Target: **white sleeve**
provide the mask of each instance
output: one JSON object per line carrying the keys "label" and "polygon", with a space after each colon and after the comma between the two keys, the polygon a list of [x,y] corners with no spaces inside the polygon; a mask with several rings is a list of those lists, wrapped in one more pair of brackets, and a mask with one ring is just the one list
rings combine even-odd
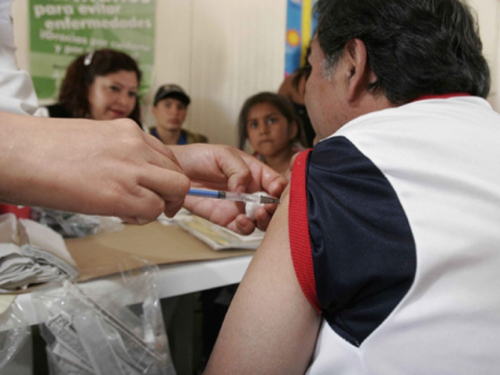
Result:
{"label": "white sleeve", "polygon": [[12,22],[10,15],[10,9],[12,0],[0,0],[0,111],[4,111],[21,114],[33,114],[37,107],[37,99],[31,78],[28,72],[24,71],[18,69],[15,57],[15,51]]}

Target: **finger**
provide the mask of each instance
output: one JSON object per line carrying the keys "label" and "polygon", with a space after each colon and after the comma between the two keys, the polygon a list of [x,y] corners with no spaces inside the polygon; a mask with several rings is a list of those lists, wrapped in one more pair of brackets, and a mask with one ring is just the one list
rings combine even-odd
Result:
{"label": "finger", "polygon": [[164,211],[165,203],[163,199],[155,193],[148,189],[141,186],[136,186],[130,191],[124,191],[115,199],[114,210],[110,215],[122,218],[125,222],[135,224],[144,224],[154,220]]}
{"label": "finger", "polygon": [[131,224],[135,224],[137,223],[137,219],[134,217],[120,217],[121,220],[126,223]]}
{"label": "finger", "polygon": [[181,201],[166,201],[165,203],[165,207],[164,212],[166,216],[170,218],[174,217],[177,212],[183,207],[183,200],[179,200]]}
{"label": "finger", "polygon": [[129,224],[142,225],[146,224],[155,220],[156,219],[147,219],[136,217],[120,217],[120,219],[124,222]]}
{"label": "finger", "polygon": [[244,162],[248,164],[252,174],[252,178],[247,188],[249,192],[264,191],[268,192],[271,196],[278,197],[280,196],[287,184],[287,182],[285,178],[268,166],[262,163],[254,157],[238,150]]}
{"label": "finger", "polygon": [[144,168],[137,181],[133,181],[131,185],[122,191],[116,199],[114,216],[124,217],[127,222],[137,224],[142,224],[154,220],[164,211],[167,216],[172,217],[182,206],[189,187],[189,179],[181,173],[151,165],[149,165]]}
{"label": "finger", "polygon": [[243,202],[233,202],[209,198],[205,198],[186,196],[184,207],[197,215],[209,220],[216,224],[226,227],[240,214],[245,213],[245,208]]}
{"label": "finger", "polygon": [[217,153],[216,158],[217,164],[224,175],[227,179],[227,189],[230,191],[245,192],[247,185],[251,182],[252,174],[248,165],[241,156],[238,150],[231,148],[223,148],[224,153]]}
{"label": "finger", "polygon": [[173,163],[181,170],[182,168],[179,162],[174,153],[171,149],[156,138],[146,133],[142,133],[142,138],[146,141],[147,145],[151,147],[153,150],[159,154],[157,160],[155,157],[155,164],[160,165],[167,160],[171,161]]}
{"label": "finger", "polygon": [[273,170],[269,171],[267,169],[263,171],[262,176],[261,185],[271,196],[276,197],[280,197],[287,185],[287,180],[282,175],[273,173],[276,172]]}
{"label": "finger", "polygon": [[238,150],[232,147],[219,145],[192,145],[184,146],[171,147],[181,162],[181,165],[191,180],[210,188],[227,189],[233,191],[244,191],[252,176],[249,168],[247,164],[242,158]]}
{"label": "finger", "polygon": [[[118,209],[113,215],[120,217],[127,223],[142,225],[155,220],[163,212],[169,217],[173,217],[182,207],[184,200],[184,195],[181,193],[175,195],[171,194],[162,197],[151,189],[150,187],[138,186],[134,189],[134,193],[124,197]],[[126,212],[123,212],[122,208],[126,208]]]}
{"label": "finger", "polygon": [[269,224],[272,218],[272,216],[276,210],[277,209],[277,205],[265,205],[270,207],[259,207],[255,212],[255,218],[256,224],[259,229],[263,231],[267,230]]}
{"label": "finger", "polygon": [[237,233],[245,235],[251,234],[255,229],[256,228],[255,223],[243,214],[239,214],[235,219],[235,220],[228,225],[227,228],[236,232]]}
{"label": "finger", "polygon": [[162,198],[165,203],[164,211],[167,216],[172,216],[181,208],[183,204],[190,187],[190,181],[184,174],[173,170],[163,168],[153,165],[149,165],[139,179],[139,185],[153,192],[161,198]]}

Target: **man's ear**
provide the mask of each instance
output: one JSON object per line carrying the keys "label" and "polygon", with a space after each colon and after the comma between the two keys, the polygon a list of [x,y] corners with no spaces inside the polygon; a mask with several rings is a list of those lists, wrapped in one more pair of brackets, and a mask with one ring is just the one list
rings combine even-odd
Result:
{"label": "man's ear", "polygon": [[366,90],[366,86],[373,80],[374,75],[367,63],[367,54],[366,47],[363,41],[359,39],[352,39],[345,44],[344,51],[344,56],[347,67],[346,71],[347,93],[347,100],[351,102],[356,101],[359,97]]}

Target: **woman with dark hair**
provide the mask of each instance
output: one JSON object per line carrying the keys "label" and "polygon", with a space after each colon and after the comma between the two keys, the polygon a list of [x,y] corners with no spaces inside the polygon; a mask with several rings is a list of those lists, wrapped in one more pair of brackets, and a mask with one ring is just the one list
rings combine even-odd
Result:
{"label": "woman with dark hair", "polygon": [[88,118],[98,120],[110,120],[120,118],[130,118],[140,125],[140,106],[138,100],[138,91],[142,75],[135,60],[126,53],[110,49],[100,49],[80,56],[73,61],[67,69],[65,77],[60,88],[58,102],[53,105],[39,108],[35,115],[47,117],[72,118]]}

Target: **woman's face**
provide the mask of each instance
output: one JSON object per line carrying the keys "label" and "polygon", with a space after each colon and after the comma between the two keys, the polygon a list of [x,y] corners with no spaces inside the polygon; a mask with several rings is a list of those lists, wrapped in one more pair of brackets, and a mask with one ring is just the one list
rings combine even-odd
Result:
{"label": "woman's face", "polygon": [[256,152],[264,156],[274,156],[282,152],[287,151],[290,146],[290,141],[297,135],[297,127],[295,123],[289,123],[286,117],[275,107],[268,103],[260,103],[251,107],[248,113],[246,127],[249,141]]}
{"label": "woman's face", "polygon": [[90,118],[97,120],[109,120],[128,117],[132,112],[137,102],[138,82],[136,72],[122,70],[103,76],[96,76],[93,83],[88,87],[88,95]]}

